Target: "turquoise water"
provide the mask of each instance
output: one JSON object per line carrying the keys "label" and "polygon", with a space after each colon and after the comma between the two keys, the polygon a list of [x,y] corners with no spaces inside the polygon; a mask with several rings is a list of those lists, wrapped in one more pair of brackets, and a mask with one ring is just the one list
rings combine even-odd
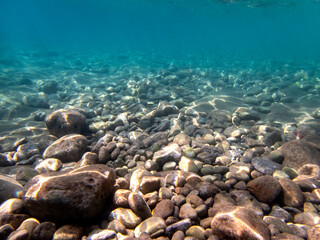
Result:
{"label": "turquoise water", "polygon": [[80,52],[93,51],[119,54],[125,52],[130,54],[136,51],[181,59],[192,56],[199,56],[203,58],[236,58],[254,60],[264,60],[268,59],[289,61],[306,59],[319,60],[320,54],[320,1],[294,0],[280,1],[254,1],[172,0],[168,1],[156,0],[119,0],[115,1],[103,0],[49,0],[45,1],[35,0],[24,1],[20,0],[3,0],[0,4],[0,41],[2,53],[13,55],[20,51],[75,51]]}

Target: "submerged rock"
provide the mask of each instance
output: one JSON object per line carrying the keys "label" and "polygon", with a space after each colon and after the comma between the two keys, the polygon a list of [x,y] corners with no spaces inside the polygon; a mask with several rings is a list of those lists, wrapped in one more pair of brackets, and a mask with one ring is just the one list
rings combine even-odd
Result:
{"label": "submerged rock", "polygon": [[63,162],[75,162],[81,159],[82,155],[86,151],[87,147],[87,140],[84,136],[77,134],[71,134],[60,138],[53,143],[45,150],[43,154],[43,158],[47,159],[48,158],[56,158]]}
{"label": "submerged rock", "polygon": [[50,133],[56,136],[57,137],[61,137],[68,134],[77,133],[83,133],[86,129],[86,118],[83,114],[76,110],[68,109],[61,109],[56,111],[55,111],[48,115],[45,119],[45,123]]}
{"label": "submerged rock", "polygon": [[229,206],[223,208],[216,214],[212,220],[211,224],[211,228],[214,234],[216,234],[223,239],[227,238],[236,239],[248,239],[257,240],[270,239],[270,235],[269,231],[268,226],[257,214],[250,210],[244,207]]}
{"label": "submerged rock", "polygon": [[102,211],[106,206],[106,201],[113,189],[115,181],[115,175],[114,170],[104,165],[90,165],[66,172],[50,173],[39,175],[33,178],[26,184],[23,199],[26,210],[33,216],[41,220],[64,221],[77,221],[92,218],[102,213]]}

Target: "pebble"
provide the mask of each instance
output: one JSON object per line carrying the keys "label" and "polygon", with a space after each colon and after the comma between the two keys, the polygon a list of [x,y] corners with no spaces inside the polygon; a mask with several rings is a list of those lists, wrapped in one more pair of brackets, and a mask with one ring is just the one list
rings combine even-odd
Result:
{"label": "pebble", "polygon": [[187,203],[184,204],[180,207],[179,216],[180,219],[187,219],[196,220],[198,216],[197,217],[197,213],[194,208],[192,208],[191,204]]}
{"label": "pebble", "polygon": [[173,214],[174,208],[174,204],[171,200],[167,199],[163,199],[165,200],[161,200],[155,207],[153,211],[153,216],[156,217],[160,217],[164,219],[166,219]]}
{"label": "pebble", "polygon": [[192,224],[192,223],[191,219],[187,218],[179,221],[168,226],[167,226],[166,230],[166,234],[167,236],[171,236],[176,232],[180,230],[180,231],[185,232]]}
{"label": "pebble", "polygon": [[204,240],[206,239],[205,235],[205,231],[203,227],[199,226],[191,226],[190,228],[186,230],[186,236],[190,236],[196,238],[194,239]]}
{"label": "pebble", "polygon": [[116,239],[117,237],[117,233],[111,230],[105,229],[97,229],[93,231],[88,235],[87,240],[107,240]]}
{"label": "pebble", "polygon": [[62,163],[59,159],[53,158],[48,158],[46,159],[35,166],[35,171],[36,169],[39,173],[54,172],[59,171],[61,168],[63,164]]}
{"label": "pebble", "polygon": [[143,196],[141,193],[137,192],[132,192],[128,197],[128,202],[131,209],[143,219],[146,219],[152,216],[151,211],[148,205],[143,198]]}
{"label": "pebble", "polygon": [[0,187],[1,185],[0,192],[0,204],[7,200],[11,198],[22,197],[22,195],[24,188],[20,183],[11,178],[4,175],[0,174]]}
{"label": "pebble", "polygon": [[135,228],[134,233],[134,234],[136,238],[140,237],[141,232],[142,233],[146,233],[150,235],[152,237],[157,237],[158,233],[159,235],[163,235],[167,226],[165,221],[163,218],[154,216],[147,219],[142,222]]}
{"label": "pebble", "polygon": [[142,219],[130,209],[122,208],[121,207],[113,210],[108,217],[109,221],[116,220],[117,220],[120,222],[127,228],[133,229],[141,223]]}
{"label": "pebble", "polygon": [[64,225],[57,229],[53,236],[52,240],[68,240],[75,239],[80,240],[84,232],[84,231],[83,227],[76,225]]}
{"label": "pebble", "polygon": [[41,223],[35,227],[30,238],[34,240],[50,240],[52,239],[54,234],[56,230],[56,226],[54,223],[50,222],[43,222]]}

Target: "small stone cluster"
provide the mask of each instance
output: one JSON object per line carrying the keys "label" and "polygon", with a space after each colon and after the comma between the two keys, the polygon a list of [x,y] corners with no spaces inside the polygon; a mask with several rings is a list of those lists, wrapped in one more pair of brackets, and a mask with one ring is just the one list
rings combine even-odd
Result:
{"label": "small stone cluster", "polygon": [[157,108],[141,116],[122,113],[98,127],[88,124],[82,111],[65,109],[53,112],[45,118],[46,127],[54,137],[46,143],[38,144],[22,140],[15,143],[14,151],[0,153],[1,174],[0,179],[0,239],[52,239],[56,240],[75,239],[99,240],[104,239],[198,239],[202,240],[229,239],[316,239],[320,237],[320,137],[311,128],[290,126],[285,129],[275,126],[270,126],[259,120],[253,112],[246,108],[239,108],[233,113],[211,109],[209,113],[200,111],[211,107],[201,103],[193,108],[179,108],[167,102],[160,102]]}

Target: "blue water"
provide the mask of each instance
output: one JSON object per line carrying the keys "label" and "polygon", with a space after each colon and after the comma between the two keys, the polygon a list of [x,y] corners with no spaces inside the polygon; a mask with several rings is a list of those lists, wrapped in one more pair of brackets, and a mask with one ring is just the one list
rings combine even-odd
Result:
{"label": "blue water", "polygon": [[142,52],[146,54],[182,58],[196,56],[202,58],[222,58],[249,59],[254,61],[270,59],[287,61],[310,59],[316,61],[320,59],[320,2],[308,0],[266,1],[235,1],[231,3],[227,1],[201,0],[119,0],[115,1],[103,0],[1,0],[0,5],[0,38],[1,54],[14,55],[20,51],[71,51],[84,52],[91,51],[112,53],[116,54]]}

